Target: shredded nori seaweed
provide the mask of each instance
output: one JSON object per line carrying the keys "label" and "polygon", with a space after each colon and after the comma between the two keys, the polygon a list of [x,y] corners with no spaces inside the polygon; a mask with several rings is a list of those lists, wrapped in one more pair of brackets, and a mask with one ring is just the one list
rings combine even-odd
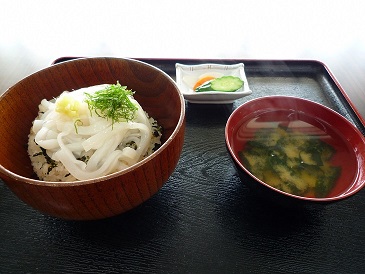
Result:
{"label": "shredded nori seaweed", "polygon": [[50,158],[46,152],[46,149],[43,148],[37,144],[40,148],[41,150],[42,151],[34,154],[33,153],[33,157],[39,156],[42,155],[44,156],[48,165],[49,165],[47,171],[47,175],[51,172],[53,168],[57,167],[57,162]]}

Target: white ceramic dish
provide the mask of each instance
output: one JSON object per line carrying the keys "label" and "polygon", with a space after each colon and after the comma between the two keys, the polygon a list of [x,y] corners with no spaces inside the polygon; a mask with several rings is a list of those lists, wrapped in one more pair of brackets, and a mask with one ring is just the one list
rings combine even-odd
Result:
{"label": "white ceramic dish", "polygon": [[[249,87],[244,69],[244,64],[242,63],[232,65],[214,64],[185,65],[185,64],[176,63],[176,82],[186,100],[191,103],[210,104],[228,104],[238,99],[251,94],[252,92]],[[239,77],[245,82],[242,88],[234,92],[222,92],[218,91],[200,92],[196,92],[192,89],[194,85],[203,74],[210,75],[216,77],[227,76],[229,75]]]}

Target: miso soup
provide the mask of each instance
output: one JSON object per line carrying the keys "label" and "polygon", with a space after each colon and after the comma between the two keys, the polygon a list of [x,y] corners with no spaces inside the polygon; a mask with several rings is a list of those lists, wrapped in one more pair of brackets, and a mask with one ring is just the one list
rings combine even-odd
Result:
{"label": "miso soup", "polygon": [[[339,133],[322,122],[303,113],[292,111],[279,110],[267,112],[256,115],[242,124],[237,132],[237,140],[241,145],[238,154],[239,159],[249,172],[262,181],[282,191],[300,196],[324,198],[335,189],[336,183],[342,175],[343,165],[351,164],[356,160]],[[355,176],[346,173],[346,177]]]}

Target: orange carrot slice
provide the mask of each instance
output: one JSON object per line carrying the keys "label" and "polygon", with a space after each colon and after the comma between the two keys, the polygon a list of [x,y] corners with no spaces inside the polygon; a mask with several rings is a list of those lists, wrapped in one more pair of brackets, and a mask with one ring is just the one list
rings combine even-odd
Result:
{"label": "orange carrot slice", "polygon": [[208,81],[215,79],[215,77],[211,76],[207,76],[203,77],[196,82],[193,88],[193,90],[197,90],[195,89]]}

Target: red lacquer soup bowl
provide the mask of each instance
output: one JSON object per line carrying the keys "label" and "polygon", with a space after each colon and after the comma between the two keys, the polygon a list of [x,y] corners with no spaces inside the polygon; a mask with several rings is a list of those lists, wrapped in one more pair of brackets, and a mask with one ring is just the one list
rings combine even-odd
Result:
{"label": "red lacquer soup bowl", "polygon": [[350,122],[340,114],[325,106],[305,99],[285,96],[269,96],[252,100],[240,106],[232,113],[227,122],[225,130],[225,137],[227,148],[241,180],[259,193],[274,199],[287,202],[316,203],[326,203],[344,199],[356,194],[365,184],[365,139],[361,132]]}

